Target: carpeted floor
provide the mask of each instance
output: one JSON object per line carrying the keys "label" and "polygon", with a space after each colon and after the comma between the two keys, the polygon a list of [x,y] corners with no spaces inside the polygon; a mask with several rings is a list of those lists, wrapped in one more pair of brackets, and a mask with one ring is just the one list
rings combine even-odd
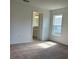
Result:
{"label": "carpeted floor", "polygon": [[68,50],[67,46],[62,45],[52,42],[48,41],[44,42],[39,41],[39,42],[25,43],[19,44],[11,45],[10,50],[11,48],[10,52],[11,54],[10,55],[10,59],[68,59]]}

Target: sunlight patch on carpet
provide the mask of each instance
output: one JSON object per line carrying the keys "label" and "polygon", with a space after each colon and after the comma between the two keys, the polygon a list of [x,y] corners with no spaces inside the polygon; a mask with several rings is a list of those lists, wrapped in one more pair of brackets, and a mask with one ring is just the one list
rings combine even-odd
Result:
{"label": "sunlight patch on carpet", "polygon": [[36,44],[42,48],[47,48],[57,45],[57,43],[49,42],[43,42],[45,43]]}

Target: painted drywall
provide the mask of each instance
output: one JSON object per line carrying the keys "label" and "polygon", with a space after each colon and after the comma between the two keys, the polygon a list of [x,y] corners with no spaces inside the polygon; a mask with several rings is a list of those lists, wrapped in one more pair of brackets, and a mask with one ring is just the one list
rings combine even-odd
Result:
{"label": "painted drywall", "polygon": [[[51,10],[50,13],[50,21],[51,19],[50,24],[50,35],[49,36],[50,40],[58,42],[63,44],[68,45],[68,8],[66,7],[67,8],[63,8],[55,10]],[[56,37],[51,34],[52,32],[52,27],[53,19],[53,15],[59,15],[62,14],[63,15],[62,20],[62,33],[60,37]]]}
{"label": "painted drywall", "polygon": [[20,2],[18,1],[20,0],[11,0],[11,6],[10,4],[11,10],[10,9],[11,13],[10,26],[10,34],[11,38],[10,36],[10,42],[11,44],[22,43],[31,42],[32,40],[32,22],[31,24],[32,20],[32,9],[27,3],[26,5]]}
{"label": "painted drywall", "polygon": [[39,8],[33,7],[28,3],[26,3],[20,0],[11,0],[11,5],[10,3],[11,11],[10,9],[11,14],[10,23],[10,42],[11,44],[22,43],[30,42],[34,39],[32,39],[33,30],[31,29],[33,29],[32,24],[32,11],[36,11],[40,13],[40,30],[39,39],[42,40],[48,40],[49,30],[49,20],[50,22],[49,17],[49,11],[47,10],[41,9],[38,7]]}
{"label": "painted drywall", "polygon": [[44,11],[43,14],[43,26],[42,30],[43,28],[42,33],[43,33],[42,36],[42,40],[48,40],[49,32],[49,28],[50,16],[49,11]]}

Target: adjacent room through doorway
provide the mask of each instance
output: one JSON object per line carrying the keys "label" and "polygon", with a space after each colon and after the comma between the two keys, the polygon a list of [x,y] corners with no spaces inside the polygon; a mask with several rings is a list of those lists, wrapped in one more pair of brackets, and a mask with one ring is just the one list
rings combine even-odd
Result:
{"label": "adjacent room through doorway", "polygon": [[39,16],[39,12],[33,11],[33,19],[32,23],[33,29],[33,40],[39,40],[40,28],[40,21]]}

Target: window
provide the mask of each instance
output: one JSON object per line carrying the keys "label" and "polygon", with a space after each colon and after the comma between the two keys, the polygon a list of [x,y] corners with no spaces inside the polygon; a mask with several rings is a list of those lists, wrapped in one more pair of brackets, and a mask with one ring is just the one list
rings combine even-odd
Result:
{"label": "window", "polygon": [[55,36],[61,36],[62,23],[62,15],[54,15],[53,18],[53,27],[52,34]]}
{"label": "window", "polygon": [[39,25],[39,13],[35,12],[33,12],[33,27],[38,27]]}

